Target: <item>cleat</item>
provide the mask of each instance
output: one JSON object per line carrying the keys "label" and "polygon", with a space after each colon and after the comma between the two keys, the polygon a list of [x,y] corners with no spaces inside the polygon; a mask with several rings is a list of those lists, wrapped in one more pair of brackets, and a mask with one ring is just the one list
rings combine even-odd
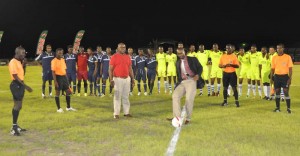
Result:
{"label": "cleat", "polygon": [[199,93],[198,96],[202,96],[203,94],[204,93]]}
{"label": "cleat", "polygon": [[214,92],[212,92],[212,96],[216,96],[216,93]]}
{"label": "cleat", "polygon": [[279,108],[275,108],[277,109],[273,110],[273,112],[280,112],[280,109]]}
{"label": "cleat", "polygon": [[45,99],[46,97],[42,92],[42,98]]}
{"label": "cleat", "polygon": [[70,108],[66,108],[66,111],[77,111],[77,110],[71,107]]}
{"label": "cleat", "polygon": [[141,92],[137,92],[139,93],[136,95],[140,96]]}
{"label": "cleat", "polygon": [[128,94],[131,96],[133,96],[133,93],[131,92]]}
{"label": "cleat", "polygon": [[101,96],[101,98],[105,97],[105,94],[101,94],[100,98]]}
{"label": "cleat", "polygon": [[56,111],[59,113],[63,113],[64,112],[62,108],[61,108]]}
{"label": "cleat", "polygon": [[144,92],[144,95],[147,96],[149,94],[146,92]]}
{"label": "cleat", "polygon": [[52,91],[49,95],[49,97],[52,97]]}
{"label": "cleat", "polygon": [[18,132],[26,132],[27,130],[22,128],[17,125],[17,128]]}
{"label": "cleat", "polygon": [[87,93],[84,93],[85,98],[87,95]]}
{"label": "cleat", "polygon": [[127,115],[124,114],[125,117],[132,117],[132,115],[130,114],[125,114]]}
{"label": "cleat", "polygon": [[240,101],[235,101],[236,107],[240,107],[239,102]]}
{"label": "cleat", "polygon": [[216,94],[216,96],[219,96],[220,95],[219,90]]}
{"label": "cleat", "polygon": [[226,102],[224,102],[220,105],[223,106],[227,106],[229,104]]}
{"label": "cleat", "polygon": [[291,114],[292,113],[290,109],[287,109],[287,113]]}
{"label": "cleat", "polygon": [[119,115],[114,115],[114,119],[119,119]]}
{"label": "cleat", "polygon": [[209,92],[208,95],[209,96],[211,96]]}
{"label": "cleat", "polygon": [[17,126],[13,126],[10,131],[11,134],[15,136],[20,136],[21,135],[19,131],[18,132],[18,127]]}
{"label": "cleat", "polygon": [[281,98],[281,101],[284,102],[286,100],[283,98]]}

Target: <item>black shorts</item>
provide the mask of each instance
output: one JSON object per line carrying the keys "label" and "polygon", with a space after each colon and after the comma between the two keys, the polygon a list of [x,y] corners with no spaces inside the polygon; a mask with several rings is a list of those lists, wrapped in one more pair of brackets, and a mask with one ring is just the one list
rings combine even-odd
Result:
{"label": "black shorts", "polygon": [[290,77],[286,74],[287,75],[276,75],[275,73],[274,78],[274,87],[275,89],[282,88],[287,88],[289,87],[287,83],[287,82],[289,78]]}
{"label": "black shorts", "polygon": [[55,90],[63,90],[64,91],[69,89],[69,84],[67,79],[66,76],[62,76],[56,75],[56,79],[59,87],[57,89],[55,86]]}
{"label": "black shorts", "polygon": [[237,77],[236,72],[229,73],[223,72],[223,79],[222,77],[223,82],[223,86],[224,88],[226,87],[227,89],[230,84],[232,87],[236,87],[237,85]]}
{"label": "black shorts", "polygon": [[22,101],[24,96],[25,90],[25,89],[24,85],[20,84],[18,81],[14,80],[13,80],[10,85],[10,89],[13,96],[13,99],[16,101]]}

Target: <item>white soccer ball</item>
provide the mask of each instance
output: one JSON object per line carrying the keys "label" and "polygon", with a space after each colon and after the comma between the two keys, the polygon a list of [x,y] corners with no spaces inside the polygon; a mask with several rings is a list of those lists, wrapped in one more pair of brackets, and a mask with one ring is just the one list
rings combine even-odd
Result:
{"label": "white soccer ball", "polygon": [[175,128],[183,126],[182,125],[182,121],[181,117],[174,117],[172,120],[172,124]]}

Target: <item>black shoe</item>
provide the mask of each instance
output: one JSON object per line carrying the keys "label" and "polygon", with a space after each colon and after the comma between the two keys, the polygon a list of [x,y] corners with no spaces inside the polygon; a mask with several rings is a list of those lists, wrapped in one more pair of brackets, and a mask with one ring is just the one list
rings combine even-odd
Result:
{"label": "black shoe", "polygon": [[269,98],[266,96],[265,95],[263,99],[267,100]]}
{"label": "black shoe", "polygon": [[15,136],[20,136],[21,135],[19,131],[17,126],[13,126],[11,129],[10,133]]}
{"label": "black shoe", "polygon": [[174,119],[172,118],[166,118],[166,120],[171,121]]}
{"label": "black shoe", "polygon": [[211,96],[209,93],[208,96]]}
{"label": "black shoe", "polygon": [[287,113],[291,114],[292,113],[290,109],[287,109]]}
{"label": "black shoe", "polygon": [[27,130],[22,128],[17,125],[17,128],[19,132],[26,132]]}
{"label": "black shoe", "polygon": [[198,96],[202,96],[203,94],[204,93],[199,93]]}
{"label": "black shoe", "polygon": [[152,91],[151,93],[150,91],[148,95],[152,95]]}
{"label": "black shoe", "polygon": [[280,109],[279,108],[274,108],[276,109],[272,111],[274,112],[280,112]]}
{"label": "black shoe", "polygon": [[124,114],[125,117],[132,117],[132,115],[130,114]]}
{"label": "black shoe", "polygon": [[119,115],[114,115],[114,119],[119,119]]}
{"label": "black shoe", "polygon": [[223,106],[227,106],[229,104],[226,102],[224,102],[220,105]]}
{"label": "black shoe", "polygon": [[281,98],[281,101],[284,102],[286,100],[283,98]]}
{"label": "black shoe", "polygon": [[240,101],[235,101],[236,107],[240,107],[239,102]]}

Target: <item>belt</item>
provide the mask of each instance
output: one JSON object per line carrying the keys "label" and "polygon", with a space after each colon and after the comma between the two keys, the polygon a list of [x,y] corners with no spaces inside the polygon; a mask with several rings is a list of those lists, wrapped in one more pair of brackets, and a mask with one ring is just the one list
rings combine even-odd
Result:
{"label": "belt", "polygon": [[126,77],[120,77],[116,76],[115,78],[120,78],[124,79],[128,78],[128,76]]}

